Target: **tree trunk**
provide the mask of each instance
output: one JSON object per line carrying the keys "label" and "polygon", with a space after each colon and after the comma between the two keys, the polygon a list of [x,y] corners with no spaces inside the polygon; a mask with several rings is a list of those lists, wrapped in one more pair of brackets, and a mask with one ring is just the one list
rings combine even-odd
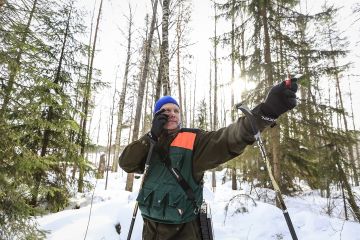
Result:
{"label": "tree trunk", "polygon": [[336,158],[335,157],[336,164],[338,169],[339,175],[340,180],[344,186],[347,194],[347,197],[346,197],[352,210],[355,217],[358,222],[360,222],[360,210],[357,204],[356,205],[355,197],[353,194],[352,190],[349,183],[347,179],[344,171],[338,159]]}
{"label": "tree trunk", "polygon": [[193,97],[193,101],[192,116],[192,122],[191,120],[192,127],[196,127],[194,126],[195,122],[195,118],[196,106],[196,99],[197,93],[196,95],[197,85],[197,68],[196,70],[194,82],[195,87],[194,85]]}
{"label": "tree trunk", "polygon": [[[150,114],[148,115],[148,111],[149,107],[148,106],[149,86],[152,81],[149,79],[150,80],[146,81],[145,91],[144,108],[143,120],[142,129],[142,135],[143,135],[150,131],[151,126],[149,126],[149,122],[151,125],[151,123],[152,122],[148,121],[148,116],[152,116],[152,114],[151,114],[153,110],[150,110]],[[150,108],[152,108],[151,106]]]}
{"label": "tree trunk", "polygon": [[[108,138],[109,136],[108,143],[109,141],[108,148],[108,161],[106,169],[106,177],[105,186],[105,190],[107,190],[108,176],[109,169],[110,165],[111,155],[112,137],[113,121],[114,112],[115,104],[116,87],[116,83],[115,86],[113,98],[112,105],[110,113],[110,124]],[[113,162],[115,162],[115,157],[114,155]]]}
{"label": "tree trunk", "polygon": [[346,198],[344,188],[344,184],[341,180],[341,191],[343,200],[344,210],[345,220],[349,220],[348,217],[348,212],[347,214],[348,210],[347,212]]}
{"label": "tree trunk", "polygon": [[[135,118],[131,117],[129,126],[130,126],[128,137],[128,143],[126,144],[130,144],[131,143],[132,131],[133,128],[132,128],[134,120],[134,119]],[[131,107],[131,116],[133,116],[134,109],[134,105],[132,102]]]}
{"label": "tree trunk", "polygon": [[163,14],[162,17],[162,35],[161,56],[162,60],[161,62],[162,66],[162,70],[161,79],[163,91],[163,95],[169,95],[171,94],[170,90],[169,69],[169,45],[168,41],[169,35],[168,37],[169,31],[169,10],[170,0],[163,0],[162,9]]}
{"label": "tree trunk", "polygon": [[[162,59],[163,59],[162,55],[162,51],[160,50],[160,61],[157,67],[158,67],[158,73],[156,82],[155,91],[155,100],[154,102],[158,100],[160,98],[162,85],[161,81],[162,75],[162,66],[163,68]],[[156,27],[159,41],[159,48],[161,49],[161,39],[159,31],[159,28],[157,28]]]}
{"label": "tree trunk", "polygon": [[213,130],[213,120],[212,107],[213,109],[212,102],[212,60],[210,55],[209,74],[209,111],[210,127],[209,125],[210,130]]}
{"label": "tree trunk", "polygon": [[83,192],[84,182],[83,184],[84,170],[84,165],[85,157],[84,159],[85,154],[86,140],[86,134],[87,118],[89,110],[89,104],[91,93],[91,88],[92,76],[93,68],[94,56],[96,48],[97,37],[99,26],[100,19],[102,8],[103,0],[101,0],[98,13],[94,39],[90,58],[90,64],[88,72],[85,86],[84,103],[83,109],[84,113],[84,114],[81,131],[80,157],[80,161],[81,161],[78,165],[79,171],[78,188],[78,192]]}
{"label": "tree trunk", "polygon": [[212,172],[212,191],[215,192],[216,190],[216,173],[214,169],[210,172]]}
{"label": "tree trunk", "polygon": [[119,101],[118,116],[116,132],[115,143],[115,152],[113,165],[111,169],[115,172],[117,172],[118,166],[118,161],[117,161],[120,155],[122,125],[124,110],[126,96],[129,70],[130,65],[131,53],[131,42],[133,19],[131,7],[129,5],[129,13],[130,11],[129,20],[128,36],[127,55],[125,69],[122,88]]}
{"label": "tree trunk", "polygon": [[181,77],[180,58],[180,51],[181,33],[181,24],[182,16],[181,18],[182,13],[180,7],[181,9],[181,5],[179,3],[179,15],[177,21],[176,35],[177,43],[176,51],[177,61],[177,82],[178,86],[179,102],[181,107],[180,110],[181,121],[186,122],[184,117],[184,113],[185,103],[183,106],[182,91],[181,86],[182,86],[181,82]]}
{"label": "tree trunk", "polygon": [[[218,126],[218,121],[217,110],[218,112],[217,105],[217,40],[217,15],[216,6],[214,2],[214,107],[213,117],[214,115],[213,124],[212,130],[217,130]],[[215,170],[212,170],[212,187],[214,193],[216,190],[216,174]]]}
{"label": "tree trunk", "polygon": [[217,15],[216,6],[214,3],[214,11],[215,15],[214,20],[214,110],[213,114],[214,114],[213,126],[213,130],[217,130],[218,126],[218,117],[217,113],[218,109],[217,104],[217,46],[218,42],[217,35],[217,21],[216,17]]}
{"label": "tree trunk", "polygon": [[[246,71],[245,64],[245,31],[244,27],[242,27],[240,35],[240,39],[239,48],[242,48],[238,51],[240,55],[239,61],[240,73],[241,80],[243,81],[244,87],[244,91],[242,92],[246,92],[247,90],[247,83],[245,71]],[[242,24],[244,23],[243,13],[241,10],[240,14],[241,20],[241,25],[244,26],[246,26]],[[241,55],[240,53],[241,51]]]}
{"label": "tree trunk", "polygon": [[[87,75],[86,78],[88,77],[89,69],[90,69],[91,55],[91,49],[90,47],[92,43],[93,23],[95,12],[96,6],[96,2],[94,2],[94,6],[93,7],[91,21],[90,28],[89,41],[87,50],[88,57],[87,62],[87,66],[86,71]],[[73,165],[72,176],[72,180],[76,179],[75,178],[78,167],[78,163],[74,163]],[[81,143],[81,128],[77,134],[77,141]],[[79,85],[82,85],[78,83],[76,91],[77,97],[78,97],[80,90],[81,86]],[[83,124],[83,118],[84,117],[80,116],[80,121],[79,126],[82,126]],[[77,107],[75,108],[78,108],[80,106],[83,108],[81,105],[83,103],[80,103],[76,105]],[[77,103],[80,102],[77,98]],[[84,98],[83,96],[83,100],[84,102]],[[100,124],[99,127],[100,129]]]}
{"label": "tree trunk", "polygon": [[102,179],[104,178],[105,164],[106,163],[105,156],[107,155],[103,154],[100,156],[99,167],[98,165],[97,179]]}
{"label": "tree trunk", "polygon": [[[144,95],[145,85],[147,76],[149,69],[149,64],[151,48],[154,30],[155,30],[156,15],[158,0],[155,0],[150,30],[149,35],[149,37],[146,44],[144,60],[144,65],[139,85],[137,101],[136,108],[136,112],[134,122],[132,141],[134,141],[138,139],[142,106]],[[125,190],[128,191],[132,192],[133,184],[133,174],[129,173],[127,177],[127,180]]]}
{"label": "tree trunk", "polygon": [[[235,28],[235,9],[234,11],[235,0],[232,0],[231,17],[231,87],[231,107],[230,105],[231,113],[231,119],[233,123],[235,120],[235,112],[233,108],[235,104],[234,96],[234,92],[233,87],[234,89],[235,67]],[[232,186],[232,190],[237,190],[236,169],[236,161],[232,161],[234,162],[233,168],[232,166],[231,170]]]}
{"label": "tree trunk", "polygon": [[[62,45],[61,52],[55,76],[54,82],[52,82],[56,85],[59,84],[60,79],[60,75],[64,58],[65,49],[68,35],[71,16],[72,6],[71,7],[68,17]],[[31,205],[36,206],[37,204],[37,200],[42,179],[43,175],[45,174],[43,171],[39,170],[34,173],[35,185],[32,194]],[[47,153],[52,132],[52,130],[48,128],[47,127],[44,131],[42,139],[42,143],[40,155],[41,157],[45,157]],[[44,110],[46,118],[46,121],[50,123],[53,121],[54,117],[54,107],[49,105],[48,110],[49,111]],[[58,93],[58,89],[54,89],[56,93]],[[48,91],[50,92],[50,88]]]}
{"label": "tree trunk", "polygon": [[[183,106],[182,104],[183,111],[182,109],[183,115],[183,119],[181,119],[181,123],[183,127],[187,127],[189,124],[187,123],[188,115],[189,113],[190,115],[190,124],[192,124],[191,119],[191,112],[190,114],[191,108],[191,98],[192,100],[191,92],[188,97],[186,94],[184,94],[182,100],[183,98]],[[184,93],[186,93],[188,89],[187,86],[187,84],[184,78],[184,81],[180,81],[183,83],[181,87],[182,87]],[[188,98],[189,100],[189,105],[188,102]]]}
{"label": "tree trunk", "polygon": [[13,91],[14,86],[17,75],[20,70],[21,66],[21,57],[23,52],[23,48],[25,45],[27,38],[28,35],[30,31],[30,27],[35,11],[37,3],[37,0],[34,0],[27,23],[22,35],[20,43],[18,47],[16,57],[14,62],[9,63],[8,67],[10,72],[9,74],[9,78],[8,83],[5,88],[4,91],[4,97],[2,105],[0,112],[0,118],[3,117],[6,112],[9,103],[11,99],[11,95]]}
{"label": "tree trunk", "polygon": [[141,115],[143,99],[144,97],[145,85],[149,68],[149,64],[151,48],[154,30],[155,29],[156,13],[157,8],[158,0],[155,0],[152,19],[151,24],[149,35],[149,37],[146,43],[144,60],[144,64],[142,72],[142,74],[139,85],[137,102],[136,107],[136,112],[135,116],[133,133],[132,140],[134,141],[138,139],[139,132],[139,128]]}
{"label": "tree trunk", "polygon": [[356,132],[355,118],[354,116],[353,105],[352,94],[350,82],[349,80],[349,93],[351,108],[351,112],[353,127],[354,132],[356,135],[355,134],[356,140],[355,148],[356,150],[356,159],[355,165],[360,166],[360,158],[359,141],[359,137],[357,133]]}
{"label": "tree trunk", "polygon": [[[267,85],[270,86],[274,84],[273,75],[271,55],[271,51],[270,38],[268,23],[267,13],[267,9],[269,6],[269,0],[265,0],[263,5],[261,6],[261,10],[260,12],[262,19],[264,35],[264,50],[265,72],[265,77],[267,81]],[[279,151],[280,147],[280,130],[279,126],[270,129],[271,149],[272,162],[274,174],[274,177],[277,182],[280,182],[280,155]]]}
{"label": "tree trunk", "polygon": [[98,167],[97,159],[99,152],[99,143],[100,131],[101,115],[101,110],[100,112],[100,117],[98,123],[97,135],[96,146],[95,162],[95,166]]}

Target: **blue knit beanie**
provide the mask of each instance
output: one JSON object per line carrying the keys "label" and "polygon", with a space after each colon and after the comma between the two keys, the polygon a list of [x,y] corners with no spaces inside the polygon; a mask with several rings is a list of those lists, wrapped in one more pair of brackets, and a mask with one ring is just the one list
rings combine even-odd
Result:
{"label": "blue knit beanie", "polygon": [[173,97],[169,96],[165,96],[161,97],[158,101],[156,101],[154,109],[154,114],[161,109],[162,106],[168,103],[172,103],[178,106],[179,108],[179,104],[178,103]]}

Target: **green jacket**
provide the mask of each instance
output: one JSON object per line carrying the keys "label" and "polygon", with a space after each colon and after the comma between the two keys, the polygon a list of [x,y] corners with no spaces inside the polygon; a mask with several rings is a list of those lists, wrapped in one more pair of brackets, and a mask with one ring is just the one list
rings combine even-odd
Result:
{"label": "green jacket", "polygon": [[[255,140],[252,132],[250,123],[246,117],[241,117],[235,122],[226,127],[220,129],[216,131],[207,131],[199,130],[196,135],[193,151],[192,164],[192,174],[194,178],[198,183],[201,181],[205,171],[216,167],[228,161],[241,154],[247,145],[253,144]],[[148,135],[144,136],[128,145],[122,153],[119,159],[119,164],[122,169],[129,173],[143,173],[145,162],[150,143]],[[151,223],[151,221],[145,221],[152,224],[144,224],[143,233],[146,233],[143,239],[159,239],[148,236],[156,236],[160,239],[171,239],[169,233],[170,225],[159,223]],[[185,224],[173,229],[177,229],[183,231],[178,233],[179,239],[199,239],[193,234],[194,229],[184,229],[184,226],[198,226],[198,224]],[[161,153],[163,148],[169,145],[175,136],[169,136],[170,139],[159,140],[154,151]],[[272,123],[262,119],[258,116],[262,113],[256,115],[257,125],[261,131]],[[156,229],[147,227],[147,225],[153,225],[156,224]],[[165,232],[167,235],[158,236],[161,232]],[[259,112],[258,107],[252,112]],[[165,231],[159,231],[162,227]],[[191,236],[182,234],[191,234]],[[153,231],[153,235],[149,234]],[[180,236],[187,236],[183,238]],[[172,230],[171,233],[176,230]]]}
{"label": "green jacket", "polygon": [[[196,132],[182,129],[172,141],[168,150],[168,154],[159,154],[156,150],[152,155],[151,161],[146,178],[137,198],[138,203],[143,217],[157,222],[171,224],[177,224],[189,222],[193,220],[197,217],[197,211],[201,206],[203,198],[203,184],[195,181],[192,175],[192,156],[194,143],[196,136]],[[183,188],[179,187],[179,184],[176,179],[171,173],[169,168],[175,169],[187,183],[192,191],[194,196],[193,200],[189,199]]]}

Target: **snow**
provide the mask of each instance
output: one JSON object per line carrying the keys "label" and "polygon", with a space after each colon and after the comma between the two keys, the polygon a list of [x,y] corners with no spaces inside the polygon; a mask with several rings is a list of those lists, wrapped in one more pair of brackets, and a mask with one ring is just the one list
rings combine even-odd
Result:
{"label": "snow", "polygon": [[[130,193],[125,190],[126,173],[122,172],[116,173],[109,173],[109,178],[107,190],[105,190],[105,179],[91,180],[96,185],[92,207],[91,203],[92,191],[77,195],[72,199],[73,205],[79,204],[80,209],[69,209],[56,213],[44,216],[37,219],[42,229],[49,231],[47,239],[51,240],[84,239],[90,240],[127,239],[128,230],[130,224],[141,179],[134,179],[134,192]],[[266,239],[292,239],[281,210],[274,206],[274,192],[269,189],[253,189],[246,183],[241,183],[240,190],[231,190],[231,181],[221,184],[225,171],[217,172],[217,185],[215,193],[211,191],[211,181],[210,174],[205,175],[205,182],[204,197],[211,207],[215,236],[217,240],[245,239],[249,240]],[[329,200],[321,197],[316,191],[306,190],[301,195],[294,197],[283,196],[299,240],[355,240],[360,239],[360,224],[353,221],[344,221],[343,205],[341,197],[335,195],[331,201],[332,211],[331,218],[325,211]],[[132,236],[133,240],[141,239],[143,221],[139,210],[138,212]],[[115,230],[116,223],[121,223],[120,237]],[[91,209],[91,215],[88,230],[86,235],[87,225]]]}

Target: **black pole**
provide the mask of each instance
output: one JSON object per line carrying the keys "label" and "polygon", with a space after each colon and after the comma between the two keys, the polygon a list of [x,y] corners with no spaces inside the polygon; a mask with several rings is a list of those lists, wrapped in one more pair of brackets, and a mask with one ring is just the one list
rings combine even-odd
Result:
{"label": "black pole", "polygon": [[261,138],[260,131],[259,131],[257,126],[256,125],[255,117],[254,116],[247,106],[246,106],[241,103],[235,105],[236,108],[241,110],[245,115],[249,121],[253,131],[254,136],[259,147],[262,157],[266,164],[269,176],[271,180],[273,186],[276,193],[276,199],[278,200],[279,204],[284,216],[291,235],[293,240],[298,240],[297,236],[295,231],[290,217],[288,212],[279,187],[273,175],[271,166],[268,160],[265,148]]}
{"label": "black pole", "polygon": [[[150,147],[147,156],[146,160],[145,165],[144,171],[142,179],[140,186],[140,190],[141,190],[143,186],[144,180],[148,171],[148,169],[150,165],[150,161],[154,147],[156,142],[151,138],[149,138],[150,140]],[[130,240],[131,238],[132,233],[138,209],[138,202],[136,201],[130,226],[128,234],[127,240]]]}

